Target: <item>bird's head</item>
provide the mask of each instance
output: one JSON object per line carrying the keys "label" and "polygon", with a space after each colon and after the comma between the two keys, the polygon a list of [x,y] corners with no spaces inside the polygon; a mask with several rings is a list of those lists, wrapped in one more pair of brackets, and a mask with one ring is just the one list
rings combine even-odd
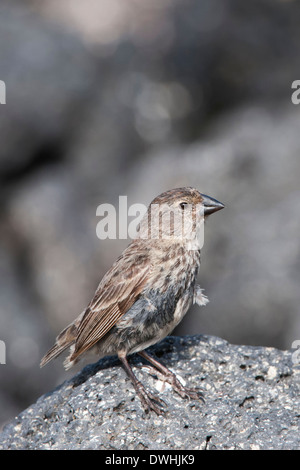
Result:
{"label": "bird's head", "polygon": [[141,227],[140,234],[152,239],[161,239],[186,241],[195,239],[200,240],[203,229],[203,223],[206,217],[215,212],[224,208],[223,204],[215,199],[208,196],[191,187],[184,187],[182,188],[172,189],[165,192],[156,197],[150,204],[146,215],[141,223]]}

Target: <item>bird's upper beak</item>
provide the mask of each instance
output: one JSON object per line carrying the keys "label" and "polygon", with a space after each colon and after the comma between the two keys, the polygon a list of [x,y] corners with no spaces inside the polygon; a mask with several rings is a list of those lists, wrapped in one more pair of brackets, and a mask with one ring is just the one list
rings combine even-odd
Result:
{"label": "bird's upper beak", "polygon": [[211,197],[201,193],[202,199],[203,199],[204,211],[204,216],[207,216],[211,214],[224,208],[225,206],[224,204],[215,199]]}

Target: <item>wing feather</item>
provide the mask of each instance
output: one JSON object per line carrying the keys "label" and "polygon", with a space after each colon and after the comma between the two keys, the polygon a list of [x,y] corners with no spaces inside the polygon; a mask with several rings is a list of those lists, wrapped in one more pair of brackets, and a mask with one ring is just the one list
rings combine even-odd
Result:
{"label": "wing feather", "polygon": [[149,261],[148,253],[141,254],[140,251],[136,253],[131,244],[131,249],[127,248],[104,277],[99,285],[94,297],[88,306],[78,326],[78,331],[75,343],[75,348],[69,360],[74,360],[78,356],[91,347],[105,335],[109,331],[134,303],[146,284],[151,269],[151,265]]}

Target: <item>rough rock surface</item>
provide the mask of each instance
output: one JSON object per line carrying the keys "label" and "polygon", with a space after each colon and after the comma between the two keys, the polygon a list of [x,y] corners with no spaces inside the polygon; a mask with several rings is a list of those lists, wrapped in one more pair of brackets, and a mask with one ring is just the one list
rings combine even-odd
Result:
{"label": "rough rock surface", "polygon": [[[185,337],[169,337],[151,350],[191,386],[200,386],[205,396],[205,405],[201,402],[184,400],[178,396],[169,388],[143,370],[134,369],[147,387],[160,387],[160,394],[168,406],[164,416],[145,415],[130,383],[116,359],[107,358],[84,368],[80,373],[51,392],[43,396],[6,426],[0,437],[0,449],[116,449],[120,450],[147,449],[155,450],[162,449],[194,450],[199,449],[300,449],[300,435],[299,431],[300,417],[300,367],[293,364],[291,352],[270,348],[232,345],[221,339],[209,336],[189,336]],[[133,359],[134,365],[142,365],[137,359]]]}

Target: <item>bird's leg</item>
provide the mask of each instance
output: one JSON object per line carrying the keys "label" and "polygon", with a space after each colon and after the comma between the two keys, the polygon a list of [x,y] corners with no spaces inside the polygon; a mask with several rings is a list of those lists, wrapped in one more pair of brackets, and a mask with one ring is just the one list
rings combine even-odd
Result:
{"label": "bird's leg", "polygon": [[191,389],[186,387],[179,381],[174,373],[151,356],[144,351],[137,353],[140,355],[156,368],[163,377],[163,379],[173,387],[173,389],[183,398],[201,399],[204,403],[204,399],[202,394],[199,390],[195,389]]}
{"label": "bird's leg", "polygon": [[126,355],[122,354],[118,354],[118,356],[137,393],[141,401],[143,407],[146,413],[152,410],[158,415],[163,414],[163,409],[165,405],[165,402],[156,396],[147,391],[141,382],[136,378],[128,361]]}

